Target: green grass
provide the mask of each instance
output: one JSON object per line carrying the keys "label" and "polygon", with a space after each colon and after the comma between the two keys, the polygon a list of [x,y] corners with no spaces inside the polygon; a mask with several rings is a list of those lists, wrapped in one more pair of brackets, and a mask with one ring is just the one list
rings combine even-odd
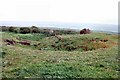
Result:
{"label": "green grass", "polygon": [[42,38],[47,37],[43,34],[35,33],[37,34],[21,34],[17,35],[19,36],[19,38],[28,40],[37,41],[41,40]]}
{"label": "green grass", "polygon": [[[32,34],[26,34],[26,35],[10,33],[3,33],[3,39],[9,38],[12,39],[16,40],[15,37],[19,36],[17,35],[21,36],[22,39],[30,40],[32,44],[42,43],[41,44],[41,45],[37,47],[37,48],[29,46],[19,45],[20,44],[14,45],[5,45],[4,41],[3,43],[2,50],[3,48],[3,53],[5,53],[3,57],[3,77],[27,77],[34,78],[32,77],[51,78],[117,78],[118,76],[118,68],[119,70],[118,63],[118,50],[117,39],[118,41],[117,35],[113,35],[113,34],[108,36],[107,34],[99,33],[95,33],[84,35],[77,35],[79,34],[71,35],[62,35],[61,37],[67,40],[70,40],[70,42],[67,41],[62,43],[63,42],[59,42],[55,37],[45,37],[45,36],[37,40],[38,39],[31,39],[37,36],[32,36]],[[111,46],[107,48],[99,48],[95,50],[87,51],[76,50],[72,51],[62,50],[55,50],[57,51],[51,49],[50,45],[57,41],[58,41],[60,47],[61,44],[66,44],[66,42],[70,43],[71,41],[74,42],[73,46],[77,44],[86,40],[86,38],[87,36],[87,39],[98,38],[103,39],[107,37],[109,41],[105,44],[109,44],[112,45],[110,43],[114,42],[114,45]],[[45,47],[46,45],[47,49],[49,46],[50,48],[46,50],[38,50],[40,49],[38,48],[42,46]],[[30,39],[29,37],[25,37],[25,39],[23,36],[30,36]],[[33,34],[36,35],[38,34]],[[80,40],[83,39],[82,41]]]}

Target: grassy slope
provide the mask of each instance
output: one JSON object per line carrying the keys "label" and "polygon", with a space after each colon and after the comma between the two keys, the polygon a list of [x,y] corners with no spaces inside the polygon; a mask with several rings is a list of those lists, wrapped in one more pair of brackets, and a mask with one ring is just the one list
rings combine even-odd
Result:
{"label": "grassy slope", "polygon": [[[118,76],[118,62],[117,58],[118,50],[118,46],[116,45],[106,49],[101,49],[90,51],[81,52],[79,51],[53,51],[49,50],[49,51],[42,50],[38,50],[34,48],[31,48],[22,46],[14,45],[16,46],[9,45],[5,46],[3,42],[3,46],[2,48],[5,53],[6,53],[3,57],[3,76],[6,77],[56,77],[64,77],[68,78],[81,77],[104,78],[111,78],[109,77],[117,78]],[[95,33],[88,35],[84,35],[84,37],[86,36],[91,38],[92,37],[99,37],[101,38],[106,37],[110,39],[112,41],[117,43],[118,38],[117,37],[116,35],[109,35],[101,33],[93,34]],[[7,33],[3,33],[3,39],[9,38],[14,39],[20,34]],[[81,37],[82,38],[80,35],[63,35],[62,37],[66,38],[70,38],[73,40]],[[43,40],[44,41],[45,37]],[[34,44],[34,39],[33,42]]]}

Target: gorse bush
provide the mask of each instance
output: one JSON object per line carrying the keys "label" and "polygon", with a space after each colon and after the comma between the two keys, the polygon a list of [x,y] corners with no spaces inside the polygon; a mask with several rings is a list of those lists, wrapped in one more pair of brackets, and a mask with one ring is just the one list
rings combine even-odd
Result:
{"label": "gorse bush", "polygon": [[[8,31],[18,33],[24,34],[33,33],[40,33],[44,34],[49,37],[50,36],[60,35],[65,34],[77,34],[79,33],[73,30],[61,30],[57,29],[59,30],[49,29],[41,29],[35,26],[29,27],[23,27],[17,28],[19,27],[14,27],[10,26],[12,27],[6,26],[1,26],[0,29],[2,31]],[[51,33],[51,31],[52,31],[52,32]]]}
{"label": "gorse bush", "polygon": [[15,32],[16,28],[17,27],[9,27],[9,31],[11,32]]}
{"label": "gorse bush", "polygon": [[38,28],[33,28],[31,31],[31,33],[39,33],[40,32]]}
{"label": "gorse bush", "polygon": [[31,29],[30,31],[30,28],[26,27],[21,27],[20,29],[20,33],[25,34],[30,33]]}
{"label": "gorse bush", "polygon": [[20,29],[19,28],[15,28],[17,29],[14,29],[14,33],[19,33]]}
{"label": "gorse bush", "polygon": [[18,27],[14,27],[10,26],[12,27],[4,26],[0,26],[0,30],[3,31],[9,31],[10,32],[19,33],[19,28]]}
{"label": "gorse bush", "polygon": [[9,27],[4,26],[0,26],[0,31],[9,31]]}
{"label": "gorse bush", "polygon": [[34,26],[32,26],[31,29],[31,33],[39,33],[40,31],[38,27]]}

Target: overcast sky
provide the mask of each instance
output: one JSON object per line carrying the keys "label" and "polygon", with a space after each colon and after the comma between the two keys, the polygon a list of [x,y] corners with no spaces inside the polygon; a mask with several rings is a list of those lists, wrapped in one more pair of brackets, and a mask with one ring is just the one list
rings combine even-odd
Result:
{"label": "overcast sky", "polygon": [[46,21],[63,22],[69,22],[86,23],[94,23],[111,24],[117,24],[118,22],[118,1],[120,0],[0,0],[0,21]]}

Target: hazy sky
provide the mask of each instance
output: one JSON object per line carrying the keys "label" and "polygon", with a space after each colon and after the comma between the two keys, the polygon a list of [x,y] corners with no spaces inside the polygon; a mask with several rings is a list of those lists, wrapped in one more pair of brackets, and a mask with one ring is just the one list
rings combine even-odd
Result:
{"label": "hazy sky", "polygon": [[64,22],[71,22],[88,23],[96,23],[113,24],[117,24],[118,22],[118,1],[120,0],[0,0],[0,21],[47,21]]}

